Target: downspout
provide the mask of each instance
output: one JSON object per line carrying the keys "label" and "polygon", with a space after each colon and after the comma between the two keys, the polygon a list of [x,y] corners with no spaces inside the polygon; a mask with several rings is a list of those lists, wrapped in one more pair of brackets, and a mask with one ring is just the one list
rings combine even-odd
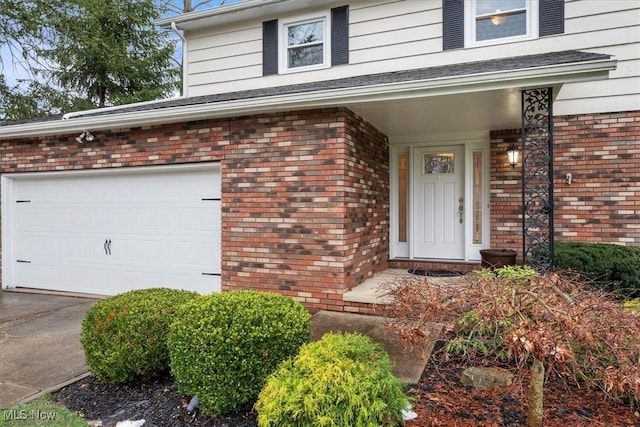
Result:
{"label": "downspout", "polygon": [[176,23],[173,21],[169,24],[173,32],[178,35],[182,42],[182,92],[181,97],[188,97],[188,91],[187,78],[188,74],[187,63],[185,52],[187,51],[186,46],[187,48],[187,40],[177,27]]}

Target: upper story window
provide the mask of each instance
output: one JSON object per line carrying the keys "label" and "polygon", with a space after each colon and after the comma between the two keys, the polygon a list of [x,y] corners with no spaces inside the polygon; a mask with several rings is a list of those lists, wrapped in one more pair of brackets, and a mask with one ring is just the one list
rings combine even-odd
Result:
{"label": "upper story window", "polygon": [[263,76],[320,69],[349,63],[349,6],[334,7],[325,13],[303,16],[288,19],[263,21]]}
{"label": "upper story window", "polygon": [[537,19],[537,12],[536,3],[529,0],[478,0],[470,3],[466,13],[467,35],[466,46],[501,43],[537,37]]}
{"label": "upper story window", "polygon": [[312,68],[321,68],[329,66],[328,54],[330,47],[330,40],[327,39],[327,30],[328,16],[323,16],[318,18],[313,18],[302,21],[297,21],[289,23],[285,21],[281,23],[282,44],[280,53],[281,57],[282,71],[295,71]]}
{"label": "upper story window", "polygon": [[494,0],[492,1],[480,1],[475,3],[475,41],[481,41],[509,37],[527,35],[527,5],[525,0],[501,1]]}
{"label": "upper story window", "polygon": [[564,0],[442,0],[443,44],[443,50],[463,48],[513,42],[560,34],[564,33]]}

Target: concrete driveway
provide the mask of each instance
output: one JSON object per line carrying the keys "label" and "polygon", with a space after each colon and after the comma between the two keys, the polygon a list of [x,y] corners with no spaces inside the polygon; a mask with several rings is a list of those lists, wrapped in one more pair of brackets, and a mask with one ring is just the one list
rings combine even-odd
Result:
{"label": "concrete driveway", "polygon": [[43,393],[60,387],[85,375],[88,371],[79,341],[81,322],[85,312],[96,300],[87,298],[29,293],[0,290],[0,409],[5,409],[17,403]]}

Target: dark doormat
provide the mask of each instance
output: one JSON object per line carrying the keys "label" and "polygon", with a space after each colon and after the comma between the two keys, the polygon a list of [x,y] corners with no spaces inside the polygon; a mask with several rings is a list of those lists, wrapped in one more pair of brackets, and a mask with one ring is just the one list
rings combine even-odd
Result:
{"label": "dark doormat", "polygon": [[464,275],[465,273],[457,271],[449,270],[437,270],[415,269],[411,269],[407,271],[411,274],[422,276],[437,277],[456,277]]}

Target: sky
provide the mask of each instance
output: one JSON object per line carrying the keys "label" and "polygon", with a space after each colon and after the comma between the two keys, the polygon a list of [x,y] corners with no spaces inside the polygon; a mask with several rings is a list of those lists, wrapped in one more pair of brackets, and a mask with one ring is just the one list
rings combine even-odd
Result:
{"label": "sky", "polygon": [[[19,79],[28,77],[28,75],[24,68],[19,65],[14,65],[12,62],[12,57],[7,47],[3,46],[0,50],[0,58],[2,62],[4,75],[8,86],[13,86],[17,83]],[[222,0],[192,0],[192,7],[196,7],[196,11],[204,10],[213,7],[218,7]],[[183,8],[183,0],[172,0],[172,2],[175,6],[176,11],[181,11]],[[181,46],[177,45],[176,58],[180,62],[181,54]],[[224,4],[226,5],[239,2],[245,0],[225,0]],[[166,15],[166,17],[178,14],[174,12]]]}

